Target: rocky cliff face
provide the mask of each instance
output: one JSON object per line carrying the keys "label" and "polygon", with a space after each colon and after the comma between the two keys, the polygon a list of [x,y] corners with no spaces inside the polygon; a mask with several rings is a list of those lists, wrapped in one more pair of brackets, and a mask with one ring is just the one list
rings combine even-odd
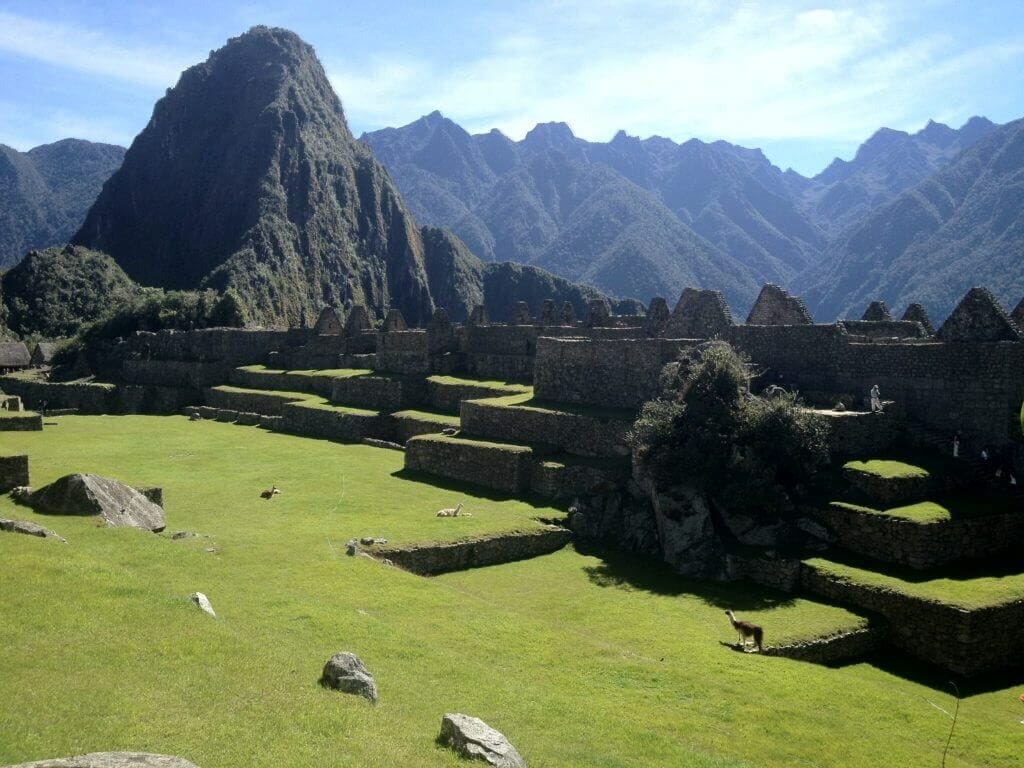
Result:
{"label": "rocky cliff face", "polygon": [[484,295],[483,264],[456,238],[446,231],[418,226],[384,167],[349,131],[341,105],[311,47],[289,31],[256,26],[183,73],[177,85],[155,105],[152,119],[127,152],[122,167],[105,186],[73,242],[111,254],[132,278],[143,284],[178,289],[205,287],[237,290],[254,320],[267,324],[312,324],[322,306],[364,305],[381,318],[389,308],[399,308],[410,324],[424,324],[439,305],[461,320]]}
{"label": "rocky cliff face", "polygon": [[204,286],[235,289],[263,322],[312,322],[320,306],[363,303],[379,314],[391,305],[399,308],[412,323],[427,320],[434,308],[426,267],[428,246],[385,170],[349,131],[341,105],[311,47],[286,30],[256,27],[212,54],[208,60],[185,71],[176,86],[156,104],[151,121],[132,144],[119,171],[107,183],[73,241],[111,254],[132,278],[144,284],[183,289]]}

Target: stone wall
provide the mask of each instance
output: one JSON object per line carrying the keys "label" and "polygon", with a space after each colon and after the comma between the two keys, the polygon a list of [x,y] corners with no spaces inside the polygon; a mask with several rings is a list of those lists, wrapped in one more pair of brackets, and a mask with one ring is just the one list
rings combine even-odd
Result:
{"label": "stone wall", "polygon": [[448,437],[420,436],[409,440],[406,445],[405,468],[409,470],[420,471],[474,484],[513,494],[527,491],[530,485],[532,452],[529,448],[503,445]]}
{"label": "stone wall", "polygon": [[911,321],[897,321],[891,320],[868,321],[864,320],[846,320],[840,321],[840,325],[852,336],[864,337],[870,339],[886,340],[916,338],[926,338],[929,334],[920,323]]}
{"label": "stone wall", "polygon": [[885,562],[903,565],[918,569],[927,569],[955,561],[993,557],[1012,550],[1024,539],[1024,513],[1011,513],[930,523],[922,523],[861,510],[838,504],[831,504],[813,515],[831,531],[837,544],[848,550]]}
{"label": "stone wall", "polygon": [[481,400],[466,400],[461,407],[461,426],[463,434],[516,443],[531,443],[555,446],[581,456],[613,457],[630,455],[625,436],[632,427],[632,420],[604,419],[563,411],[556,411]]}
{"label": "stone wall", "polygon": [[101,383],[73,382],[66,383],[28,380],[8,376],[0,378],[0,387],[9,392],[19,395],[29,407],[48,411],[57,410],[74,410],[82,414],[177,413],[185,406],[202,402],[202,390],[152,386],[120,385]]}
{"label": "stone wall", "polygon": [[500,534],[470,540],[409,546],[397,548],[375,548],[370,550],[374,556],[388,559],[400,567],[417,574],[427,576],[527,559],[554,552],[568,544],[571,537],[567,529],[549,526],[541,530]]}
{"label": "stone wall", "polygon": [[1020,437],[1020,407],[1024,400],[1024,343],[966,343],[846,344],[839,349],[835,363],[834,387],[842,391],[865,394],[875,382],[880,386],[883,398],[895,400],[905,411],[907,416],[951,435],[957,433],[980,442],[1001,442]]}
{"label": "stone wall", "polygon": [[233,392],[228,390],[209,388],[204,391],[204,398],[207,406],[220,409],[274,416],[282,415],[284,405],[295,400],[293,398],[270,392]]}
{"label": "stone wall", "polygon": [[406,399],[403,395],[404,386],[401,379],[368,375],[370,376],[355,376],[335,379],[330,398],[332,402],[358,407],[389,411],[398,410],[406,404]]}
{"label": "stone wall", "polygon": [[202,362],[221,362],[231,366],[265,363],[269,352],[284,349],[289,343],[289,331],[233,329],[224,328],[189,331],[162,331],[158,333],[139,332],[125,340],[128,356],[143,359],[157,359]]}
{"label": "stone wall", "polygon": [[220,384],[226,381],[230,374],[231,366],[220,362],[206,362],[159,359],[126,359],[122,366],[122,380],[130,384],[199,388]]}
{"label": "stone wall", "polygon": [[382,332],[377,335],[376,358],[377,370],[405,374],[428,374],[430,370],[429,338],[425,330]]}
{"label": "stone wall", "polygon": [[872,456],[879,455],[891,446],[901,434],[904,419],[895,407],[888,411],[881,413],[850,411],[818,411],[818,415],[828,429],[829,450],[833,457]]}
{"label": "stone wall", "polygon": [[813,323],[811,316],[802,299],[793,296],[780,287],[772,284],[765,284],[759,294],[746,320],[747,325],[804,325]]}
{"label": "stone wall", "polygon": [[334,409],[310,407],[300,404],[289,403],[282,406],[281,420],[275,423],[275,429],[292,434],[348,442],[356,442],[365,437],[379,437],[387,433],[388,427],[384,417],[358,414]]}
{"label": "stone wall", "polygon": [[19,486],[30,486],[29,465],[29,457],[25,455],[17,455],[15,456],[0,456],[0,493],[6,493]]}
{"label": "stone wall", "polygon": [[23,412],[16,415],[10,416],[0,416],[0,432],[17,431],[40,431],[43,429],[42,414],[27,412]]}
{"label": "stone wall", "polygon": [[811,594],[845,604],[851,604],[884,616],[890,623],[889,641],[908,653],[956,673],[968,676],[1019,666],[1024,650],[1024,633],[1006,628],[1024,626],[1024,600],[972,610],[913,597],[878,586],[854,583],[804,563],[801,573],[801,587]]}
{"label": "stone wall", "polygon": [[660,392],[659,379],[662,367],[679,356],[681,350],[696,342],[676,339],[595,340],[575,338],[560,339],[543,337],[538,340],[534,379],[534,394],[540,399],[612,407],[637,408]]}

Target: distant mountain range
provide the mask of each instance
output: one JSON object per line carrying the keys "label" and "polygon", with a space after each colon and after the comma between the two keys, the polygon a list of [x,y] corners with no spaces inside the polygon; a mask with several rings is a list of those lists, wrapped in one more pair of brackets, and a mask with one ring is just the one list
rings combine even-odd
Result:
{"label": "distant mountain range", "polygon": [[121,148],[69,140],[23,153],[0,147],[0,265],[11,266],[29,249],[65,243],[80,220],[73,243],[110,254],[134,281],[169,288],[234,288],[259,320],[270,323],[309,321],[323,304],[365,303],[378,315],[397,305],[411,322],[423,322],[438,305],[460,320],[485,296],[497,320],[507,309],[493,304],[527,297],[538,305],[544,292],[582,307],[600,293],[645,301],[658,294],[672,300],[687,286],[721,289],[737,315],[743,317],[763,283],[770,281],[804,294],[817,321],[858,315],[870,300],[883,299],[897,311],[908,301],[921,301],[934,317],[942,318],[969,286],[985,282],[1011,306],[1024,291],[1021,156],[1017,142],[1019,122],[1001,126],[976,116],[957,129],[933,122],[914,134],[882,128],[847,161],[837,159],[812,179],[774,166],[760,151],[726,143],[631,137],[621,131],[608,143],[581,140],[563,123],[542,123],[517,142],[495,130],[473,136],[437,111],[405,126],[366,133],[356,142],[313,50],[290,31],[255,27],[183,74],[121,162]]}
{"label": "distant mountain range", "polygon": [[51,144],[43,145],[23,153],[0,144],[0,270],[11,267],[23,258],[29,250],[66,243],[78,228],[105,181],[121,164],[125,151],[122,147],[71,139],[67,139]]}
{"label": "distant mountain range", "polygon": [[1024,119],[993,129],[944,168],[845,230],[829,249],[821,263],[793,283],[816,317],[851,316],[873,299],[882,299],[895,308],[915,301],[923,303],[935,317],[943,318],[970,287],[977,285],[989,286],[1008,310],[1014,307],[1024,294]]}
{"label": "distant mountain range", "polygon": [[472,135],[436,111],[408,125],[364,134],[362,138],[389,170],[417,218],[452,229],[480,258],[509,260],[541,266],[567,278],[589,282],[612,294],[649,299],[653,294],[673,298],[687,285],[720,288],[734,308],[748,308],[762,282],[789,284],[815,267],[840,233],[941,168],[996,126],[983,118],[973,118],[958,130],[933,122],[915,135],[883,128],[870,138],[849,162],[838,159],[814,179],[776,168],[761,152],[720,141],[677,143],[659,136],[641,140],[620,131],[608,144],[578,139],[565,123],[540,124],[517,143],[497,131]]}

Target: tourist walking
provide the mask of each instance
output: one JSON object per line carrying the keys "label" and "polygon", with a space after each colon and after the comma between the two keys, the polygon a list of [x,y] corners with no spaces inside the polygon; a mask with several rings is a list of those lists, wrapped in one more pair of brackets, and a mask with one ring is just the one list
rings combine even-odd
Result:
{"label": "tourist walking", "polygon": [[959,458],[959,447],[960,443],[959,434],[956,434],[953,439],[953,443],[952,454],[954,458]]}
{"label": "tourist walking", "polygon": [[879,385],[875,384],[870,388],[870,406],[873,413],[882,411],[882,405]]}

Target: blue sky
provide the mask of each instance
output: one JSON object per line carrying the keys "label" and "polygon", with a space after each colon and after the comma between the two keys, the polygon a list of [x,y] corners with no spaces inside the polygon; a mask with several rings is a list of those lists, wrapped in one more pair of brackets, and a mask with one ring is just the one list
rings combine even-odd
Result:
{"label": "blue sky", "polygon": [[564,120],[583,138],[605,141],[621,128],[631,135],[725,140],[762,148],[774,163],[812,175],[836,156],[847,157],[879,126],[915,131],[932,118],[957,126],[976,113],[1001,123],[1024,115],[1024,2],[1020,0],[916,0],[881,2],[735,2],[704,0],[548,0],[544,2],[490,2],[486,0],[253,2],[162,0],[145,2],[0,0],[0,141],[22,150],[67,136],[127,144],[149,119],[154,101],[177,80],[178,73],[253,24],[285,25],[314,45],[343,102],[353,132],[404,124],[437,108],[474,133],[496,127],[517,139],[538,121]]}

